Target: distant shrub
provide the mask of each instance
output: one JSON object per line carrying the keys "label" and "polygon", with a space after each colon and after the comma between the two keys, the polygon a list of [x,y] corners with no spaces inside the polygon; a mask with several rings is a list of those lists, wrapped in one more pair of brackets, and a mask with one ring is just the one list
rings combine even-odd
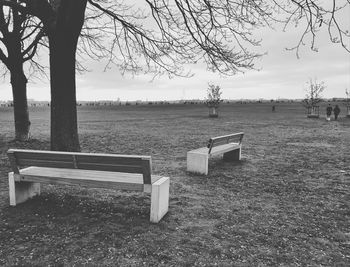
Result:
{"label": "distant shrub", "polygon": [[311,78],[307,84],[308,87],[306,89],[306,96],[304,100],[302,102],[304,106],[308,108],[317,106],[318,103],[322,102],[322,93],[326,87],[324,83],[325,82],[317,82],[317,80],[313,81],[312,82]]}
{"label": "distant shrub", "polygon": [[223,101],[221,98],[221,96],[222,92],[220,86],[209,84],[209,86],[207,90],[207,98],[205,102],[205,104],[209,107],[218,107],[221,102]]}

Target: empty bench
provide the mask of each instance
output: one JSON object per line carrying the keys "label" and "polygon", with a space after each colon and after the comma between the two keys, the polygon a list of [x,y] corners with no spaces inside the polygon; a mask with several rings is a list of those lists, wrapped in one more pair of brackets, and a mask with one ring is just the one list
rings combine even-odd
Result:
{"label": "empty bench", "polygon": [[151,156],[145,156],[122,155],[112,154],[102,154],[29,150],[10,149],[8,153],[12,170],[9,174],[9,185],[10,205],[14,206],[19,203],[21,203],[34,196],[40,194],[40,184],[44,183],[70,185],[76,185],[97,188],[103,188],[121,190],[128,190],[144,192],[151,194],[150,222],[158,223],[168,210],[169,194],[169,185],[170,179],[166,177],[151,175]]}
{"label": "empty bench", "polygon": [[244,133],[242,132],[211,138],[208,142],[207,147],[200,148],[187,152],[187,171],[197,173],[208,175],[208,161],[211,156],[221,155],[222,153],[224,161],[232,161],[241,159],[241,146],[242,140]]}

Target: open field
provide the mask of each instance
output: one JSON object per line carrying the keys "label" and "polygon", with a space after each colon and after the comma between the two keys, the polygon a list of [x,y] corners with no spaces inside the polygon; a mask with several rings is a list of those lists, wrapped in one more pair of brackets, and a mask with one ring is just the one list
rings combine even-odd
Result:
{"label": "open field", "polygon": [[[32,133],[34,140],[25,144],[13,143],[13,113],[9,108],[0,108],[0,266],[9,266],[195,266],[350,266],[350,119],[344,118],[345,106],[340,106],[342,110],[340,121],[325,122],[323,113],[320,119],[307,119],[301,104],[283,103],[277,105],[276,113],[271,113],[271,104],[226,104],[220,107],[220,118],[208,119],[206,108],[201,105],[181,105],[94,107],[79,107],[78,115],[81,146],[84,152],[118,153],[151,155],[153,160],[153,173],[171,177],[169,212],[159,224],[150,224],[149,219],[150,196],[135,193],[72,187],[43,185],[42,195],[16,207],[8,207],[8,195],[7,174],[10,170],[6,152],[8,148],[49,149],[49,108],[31,108]],[[244,131],[242,161],[235,163],[222,162],[218,157],[210,161],[208,177],[186,173],[186,151],[204,146],[209,137]]]}

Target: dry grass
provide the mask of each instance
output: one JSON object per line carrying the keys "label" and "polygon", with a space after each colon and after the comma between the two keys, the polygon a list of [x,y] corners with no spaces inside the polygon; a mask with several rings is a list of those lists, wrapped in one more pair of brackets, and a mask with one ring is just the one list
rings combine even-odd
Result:
{"label": "dry grass", "polygon": [[[208,119],[206,107],[198,105],[174,106],[136,106],[79,108],[79,131],[83,151],[90,152],[141,154],[152,155],[154,173],[169,176],[171,180],[170,211],[159,224],[149,224],[149,195],[84,188],[44,185],[41,196],[16,207],[8,207],[7,173],[10,167],[5,153],[8,148],[19,147],[38,149],[49,149],[49,110],[44,108],[31,110],[33,140],[25,144],[12,143],[13,133],[12,110],[0,109],[1,130],[0,135],[0,266],[69,266],[80,265],[97,266],[275,266],[350,266],[350,260],[350,189],[349,145],[350,141],[350,119],[342,118],[338,121],[327,122],[323,119],[307,119],[300,104],[282,104],[277,107],[277,112],[271,114],[271,105],[263,104],[223,105],[218,119]],[[242,162],[226,163],[215,157],[210,163],[208,177],[186,173],[186,151],[205,145],[209,137],[239,131],[245,131]]]}

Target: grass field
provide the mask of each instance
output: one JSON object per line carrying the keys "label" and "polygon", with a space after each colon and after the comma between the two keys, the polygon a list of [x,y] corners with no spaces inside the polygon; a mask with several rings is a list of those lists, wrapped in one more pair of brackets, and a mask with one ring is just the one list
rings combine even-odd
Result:
{"label": "grass field", "polygon": [[[350,266],[350,119],[344,118],[344,105],[339,121],[326,122],[324,118],[316,119],[307,119],[301,104],[286,103],[277,105],[276,113],[271,113],[271,104],[225,104],[220,109],[220,118],[208,119],[207,110],[203,105],[180,105],[97,107],[80,107],[78,112],[81,147],[84,152],[139,154],[152,155],[153,173],[171,177],[169,212],[159,224],[150,224],[149,219],[150,195],[85,188],[44,185],[41,196],[15,207],[8,207],[8,195],[7,174],[10,170],[6,152],[8,148],[49,149],[49,108],[30,109],[33,141],[23,144],[12,142],[14,134],[12,109],[0,108],[0,158],[0,266],[7,266],[246,266]],[[206,145],[208,138],[239,131],[245,131],[241,161],[234,163],[223,162],[219,157],[210,160],[208,177],[186,173],[186,151]]]}

